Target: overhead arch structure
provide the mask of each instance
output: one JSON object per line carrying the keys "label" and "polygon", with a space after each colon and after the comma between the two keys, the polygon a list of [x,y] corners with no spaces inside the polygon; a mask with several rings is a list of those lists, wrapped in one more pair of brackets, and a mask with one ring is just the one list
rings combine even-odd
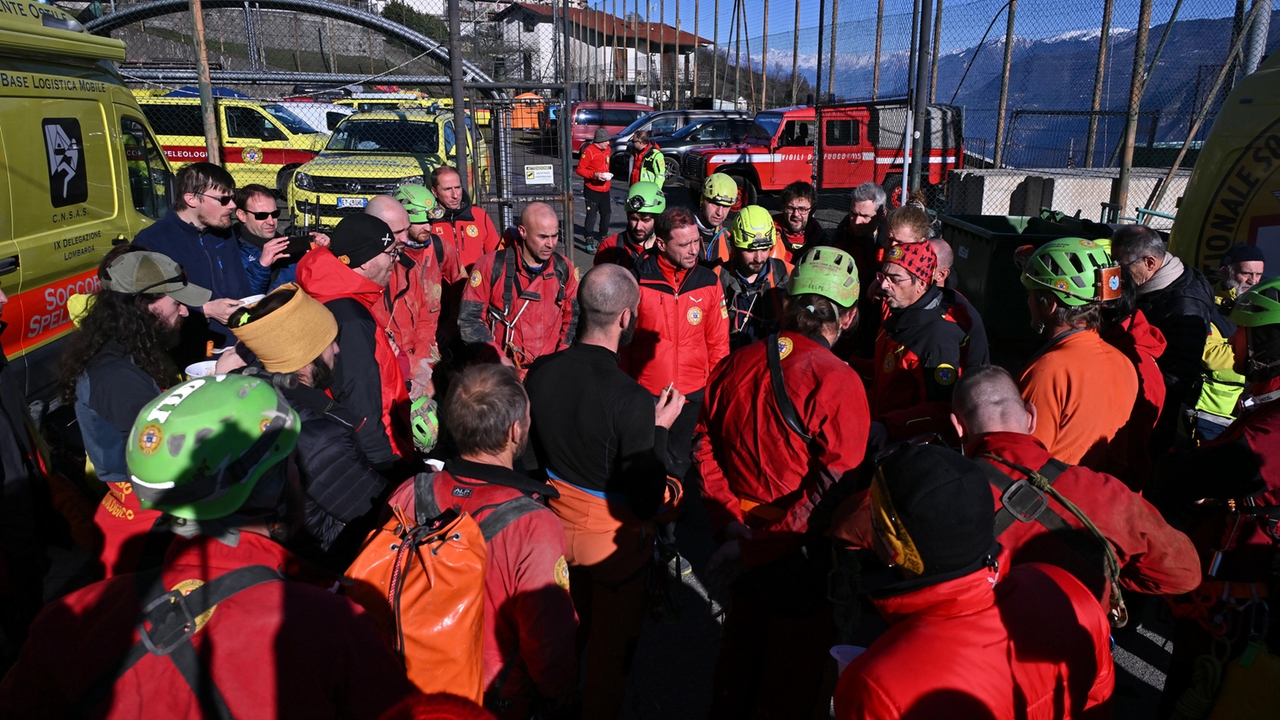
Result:
{"label": "overhead arch structure", "polygon": [[[253,0],[253,7],[262,9],[290,11],[343,21],[373,30],[395,39],[420,52],[428,59],[441,67],[447,75],[451,68],[448,47],[435,40],[403,25],[374,14],[324,0]],[[129,25],[162,16],[189,12],[189,0],[152,0],[147,2],[123,7],[85,24],[87,31],[98,35],[109,36],[111,32]],[[485,86],[494,84],[494,80],[473,63],[463,59],[464,84],[477,85],[495,99],[503,97],[502,90]],[[299,73],[256,71],[252,76],[262,82],[295,82]],[[246,4],[245,0],[202,0],[203,9],[244,9]],[[388,80],[397,80],[398,76],[383,76]]]}

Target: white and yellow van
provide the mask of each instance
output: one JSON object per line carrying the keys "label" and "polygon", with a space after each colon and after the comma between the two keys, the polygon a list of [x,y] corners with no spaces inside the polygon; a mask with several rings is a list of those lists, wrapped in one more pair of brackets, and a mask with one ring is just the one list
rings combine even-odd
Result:
{"label": "white and yellow van", "polygon": [[71,294],[92,292],[98,288],[97,265],[114,243],[131,241],[136,233],[166,213],[172,193],[172,173],[144,115],[113,66],[126,58],[122,41],[90,35],[65,10],[33,2],[0,3],[0,156],[5,160],[0,167],[0,286],[9,297],[0,341],[30,400],[51,398],[62,338],[73,328],[67,313],[66,301]]}

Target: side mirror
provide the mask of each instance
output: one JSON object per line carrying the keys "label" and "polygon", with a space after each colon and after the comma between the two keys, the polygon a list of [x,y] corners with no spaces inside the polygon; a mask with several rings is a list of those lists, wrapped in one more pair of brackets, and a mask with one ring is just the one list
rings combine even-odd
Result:
{"label": "side mirror", "polygon": [[692,141],[696,142],[701,140],[700,135],[696,133],[692,133],[688,138],[691,142]]}

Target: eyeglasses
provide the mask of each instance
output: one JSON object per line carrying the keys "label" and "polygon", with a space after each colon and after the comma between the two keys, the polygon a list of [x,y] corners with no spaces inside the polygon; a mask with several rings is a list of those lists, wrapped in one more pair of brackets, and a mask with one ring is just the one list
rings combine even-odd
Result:
{"label": "eyeglasses", "polygon": [[813,210],[811,206],[789,206],[782,207],[783,211],[787,213],[809,213]]}
{"label": "eyeglasses", "polygon": [[281,209],[277,209],[272,211],[263,212],[243,211],[247,214],[251,216],[258,221],[264,221],[268,218],[277,219],[281,216]]}
{"label": "eyeglasses", "polygon": [[204,193],[197,193],[199,196],[216,201],[221,206],[226,206],[234,200],[234,195],[215,196]]}
{"label": "eyeglasses", "polygon": [[398,258],[402,253],[403,249],[400,245],[396,245],[382,253],[390,256],[393,260]]}
{"label": "eyeglasses", "polygon": [[877,282],[883,282],[887,280],[895,285],[900,285],[905,284],[914,279],[914,276],[910,275],[900,276],[891,275],[884,272],[877,272],[875,277]]}

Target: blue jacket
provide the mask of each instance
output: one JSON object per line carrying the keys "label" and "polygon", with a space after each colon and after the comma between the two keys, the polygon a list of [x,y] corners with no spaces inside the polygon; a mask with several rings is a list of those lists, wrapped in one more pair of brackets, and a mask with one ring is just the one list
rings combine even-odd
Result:
{"label": "blue jacket", "polygon": [[[211,290],[213,299],[226,298],[238,299],[253,294],[238,248],[238,241],[233,230],[220,231],[214,230],[200,231],[180,218],[174,210],[170,210],[161,220],[139,232],[135,238],[133,244],[168,256],[185,268],[190,283]],[[234,338],[224,325],[210,319],[209,327],[227,338],[229,343],[234,343]],[[201,308],[191,308],[193,313],[200,313]]]}
{"label": "blue jacket", "polygon": [[242,264],[246,272],[251,294],[267,294],[282,285],[296,281],[296,263],[286,259],[279,259],[269,267],[263,267],[259,261],[263,250],[244,240],[239,240],[239,252]]}

